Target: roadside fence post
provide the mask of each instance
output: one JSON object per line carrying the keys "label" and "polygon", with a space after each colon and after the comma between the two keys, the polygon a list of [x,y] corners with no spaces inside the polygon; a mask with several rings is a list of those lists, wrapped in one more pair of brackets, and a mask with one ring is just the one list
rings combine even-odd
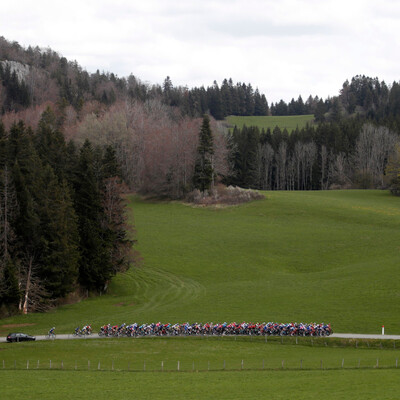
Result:
{"label": "roadside fence post", "polygon": [[342,369],[344,366],[344,357],[342,360]]}
{"label": "roadside fence post", "polygon": [[101,365],[99,360],[98,365],[98,370],[102,369],[101,368]]}
{"label": "roadside fence post", "polygon": [[241,361],[241,368],[243,371],[244,362],[243,358]]}
{"label": "roadside fence post", "polygon": [[164,364],[162,360],[161,362],[161,372],[163,372],[164,366]]}
{"label": "roadside fence post", "polygon": [[298,343],[298,337],[296,335],[296,346]]}
{"label": "roadside fence post", "polygon": [[177,370],[180,371],[180,362],[178,359],[177,366]]}
{"label": "roadside fence post", "polygon": [[61,362],[61,369],[64,369],[63,360]]}
{"label": "roadside fence post", "polygon": [[29,369],[29,360],[27,360],[27,364],[25,365],[27,365],[26,369]]}
{"label": "roadside fence post", "polygon": [[284,369],[284,361],[283,359],[281,365],[282,363],[282,369]]}
{"label": "roadside fence post", "polygon": [[376,368],[379,368],[379,358],[377,358]]}

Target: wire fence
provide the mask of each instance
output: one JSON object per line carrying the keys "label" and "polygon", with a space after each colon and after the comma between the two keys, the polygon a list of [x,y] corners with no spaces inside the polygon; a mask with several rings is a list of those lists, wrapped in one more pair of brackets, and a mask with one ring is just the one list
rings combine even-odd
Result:
{"label": "wire fence", "polygon": [[178,360],[174,361],[170,360],[138,360],[130,361],[114,359],[115,360],[83,360],[69,361],[57,360],[37,360],[29,359],[25,361],[17,360],[2,360],[1,370],[42,370],[75,371],[100,371],[133,372],[140,373],[151,372],[155,373],[172,372],[206,372],[229,371],[270,371],[285,370],[289,371],[312,370],[343,370],[366,369],[398,369],[398,358],[392,359],[388,358],[364,359],[348,359],[342,358],[340,359],[330,359],[326,360],[322,359],[278,360],[259,359],[223,360]]}
{"label": "wire fence", "polygon": [[[212,340],[239,341],[245,342],[260,341],[274,344],[278,343],[288,345],[298,345],[314,347],[346,347],[376,349],[400,349],[400,345],[399,340],[389,339],[382,340],[378,339],[365,339],[330,337],[318,337],[280,336],[244,335],[182,335],[160,336],[153,335],[126,337],[127,336],[108,337],[93,335],[88,335],[78,336],[71,334],[63,335],[63,339],[74,339],[83,340],[87,339],[118,340],[143,340],[162,337],[164,339],[175,339],[179,338],[184,339]],[[50,338],[46,336],[44,340],[57,340],[57,336]]]}

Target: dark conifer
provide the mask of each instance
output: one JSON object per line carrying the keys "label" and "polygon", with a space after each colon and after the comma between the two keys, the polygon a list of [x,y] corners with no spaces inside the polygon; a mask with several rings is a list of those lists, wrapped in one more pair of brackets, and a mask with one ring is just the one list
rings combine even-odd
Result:
{"label": "dark conifer", "polygon": [[203,193],[210,189],[214,179],[213,160],[214,149],[213,148],[213,138],[208,115],[204,115],[199,137],[199,143],[193,178],[193,184],[195,188],[200,190]]}
{"label": "dark conifer", "polygon": [[74,184],[75,192],[75,208],[78,218],[78,229],[80,237],[80,241],[79,246],[81,254],[79,265],[79,280],[80,284],[90,290],[103,290],[106,284],[110,279],[112,275],[111,250],[112,243],[110,243],[111,232],[101,224],[105,219],[102,204],[100,191],[95,174],[94,157],[94,151],[89,141],[86,141],[80,151],[80,155]]}
{"label": "dark conifer", "polygon": [[37,250],[38,255],[39,273],[45,283],[45,287],[47,291],[52,298],[56,298],[64,296],[71,291],[76,283],[78,275],[78,268],[79,252],[78,248],[79,240],[77,225],[77,220],[68,186],[64,180],[59,182],[52,169],[48,164],[44,171],[42,181],[42,190],[37,199],[41,230],[40,235],[40,246]]}

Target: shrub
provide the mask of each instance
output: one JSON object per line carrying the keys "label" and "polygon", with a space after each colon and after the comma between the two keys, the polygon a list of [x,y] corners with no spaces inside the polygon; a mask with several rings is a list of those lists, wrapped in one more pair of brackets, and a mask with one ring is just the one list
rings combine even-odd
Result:
{"label": "shrub", "polygon": [[239,187],[218,185],[208,192],[202,192],[197,189],[188,194],[187,201],[192,203],[202,205],[218,205],[216,204],[232,205],[244,203],[256,200],[264,199],[264,196],[259,192],[255,190],[249,189],[244,189]]}

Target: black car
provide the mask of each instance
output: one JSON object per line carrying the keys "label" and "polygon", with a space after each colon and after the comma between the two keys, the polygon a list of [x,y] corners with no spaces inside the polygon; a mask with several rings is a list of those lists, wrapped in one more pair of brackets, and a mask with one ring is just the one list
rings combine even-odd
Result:
{"label": "black car", "polygon": [[19,333],[9,333],[11,334],[7,335],[7,342],[15,342],[28,341],[32,341],[36,340],[36,337],[28,335],[29,334]]}

